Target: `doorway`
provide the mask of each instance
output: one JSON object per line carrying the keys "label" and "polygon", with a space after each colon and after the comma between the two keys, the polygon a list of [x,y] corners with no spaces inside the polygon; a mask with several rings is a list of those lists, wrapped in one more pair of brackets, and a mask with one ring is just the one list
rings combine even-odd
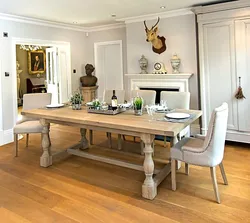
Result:
{"label": "doorway", "polygon": [[94,48],[95,66],[96,70],[95,74],[98,79],[97,85],[100,87],[98,87],[97,96],[99,100],[103,100],[103,94],[104,90],[113,90],[111,89],[119,90],[123,90],[123,67],[122,40],[116,40],[118,41],[100,42],[94,44]]}
{"label": "doorway", "polygon": [[[19,114],[21,110],[22,102],[22,95],[25,93],[41,93],[45,92],[52,93],[52,103],[56,104],[59,103],[67,102],[69,96],[71,92],[71,66],[70,44],[65,42],[59,42],[38,40],[20,39],[16,39],[14,37],[12,43],[13,49],[12,53],[13,57],[13,84],[18,87],[13,88],[14,106],[13,116],[14,123],[21,118]],[[17,56],[18,49],[23,48],[20,46],[39,46],[39,50],[34,50],[22,49],[23,53],[26,58],[26,62],[21,66],[17,61]],[[40,62],[43,66],[34,67],[35,62],[35,58],[39,58]],[[20,77],[25,76],[24,80],[21,84]],[[30,57],[34,57],[33,60],[33,64]]]}

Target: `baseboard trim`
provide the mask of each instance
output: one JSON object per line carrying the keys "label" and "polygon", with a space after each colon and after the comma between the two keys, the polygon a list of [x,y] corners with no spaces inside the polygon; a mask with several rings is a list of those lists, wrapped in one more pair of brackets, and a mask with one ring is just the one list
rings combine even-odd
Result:
{"label": "baseboard trim", "polygon": [[0,133],[0,146],[13,142],[14,138],[13,137],[13,129],[10,129],[6,130],[1,130]]}
{"label": "baseboard trim", "polygon": [[237,142],[248,143],[249,145],[250,141],[250,132],[246,132],[230,131],[229,130],[227,131],[226,140],[231,141]]}

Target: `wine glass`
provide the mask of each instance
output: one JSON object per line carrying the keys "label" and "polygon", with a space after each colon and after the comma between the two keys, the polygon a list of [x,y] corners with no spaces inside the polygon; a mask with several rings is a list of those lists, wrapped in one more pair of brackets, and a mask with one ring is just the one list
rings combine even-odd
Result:
{"label": "wine glass", "polygon": [[145,107],[150,118],[149,121],[150,123],[152,120],[152,108],[150,106],[146,105]]}
{"label": "wine glass", "polygon": [[160,103],[163,109],[163,110],[165,114],[165,110],[167,109],[167,101],[163,100],[161,100]]}

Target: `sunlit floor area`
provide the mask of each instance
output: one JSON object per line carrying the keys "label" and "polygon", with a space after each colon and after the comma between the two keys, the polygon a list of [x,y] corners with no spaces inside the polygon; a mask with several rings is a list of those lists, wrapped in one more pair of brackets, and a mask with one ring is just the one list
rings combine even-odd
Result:
{"label": "sunlit floor area", "polygon": [[[145,177],[143,172],[133,170],[73,156],[69,156],[62,160],[53,160],[53,165],[48,168],[40,167],[39,162],[42,151],[40,134],[30,134],[29,146],[25,148],[25,137],[19,141],[19,157],[13,158],[12,153],[14,144],[9,144],[0,148],[0,210],[1,222],[34,222],[38,223],[61,222],[103,222],[107,223],[114,222],[161,222],[165,223],[170,222],[207,222],[211,223],[232,222],[250,222],[250,214],[249,210],[250,204],[250,150],[249,146],[231,143],[226,146],[225,152],[224,165],[229,184],[228,186],[223,185],[223,181],[218,167],[217,176],[222,204],[216,204],[209,168],[190,166],[190,176],[185,175],[183,166],[177,173],[177,189],[174,193],[171,189],[171,180],[169,175],[158,188],[158,193],[155,199],[151,201],[141,197],[141,187]],[[108,145],[106,133],[94,131],[94,145],[89,149],[91,153],[100,154],[123,159],[126,151],[126,159],[133,163],[143,163],[143,155],[139,159],[136,153],[127,153],[129,151],[140,152],[140,142],[133,142],[133,137],[127,137],[123,145],[123,151],[117,151],[117,135],[113,135],[113,150],[107,149]],[[51,125],[51,131],[52,151],[57,151],[65,149],[80,140],[79,129],[57,125]],[[169,148],[164,148],[162,142],[156,141],[154,159],[157,166],[162,162],[168,162]]]}

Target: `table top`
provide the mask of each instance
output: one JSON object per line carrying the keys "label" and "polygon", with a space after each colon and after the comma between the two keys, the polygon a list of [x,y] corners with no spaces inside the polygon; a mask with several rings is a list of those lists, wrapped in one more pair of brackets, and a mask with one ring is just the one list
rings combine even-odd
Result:
{"label": "table top", "polygon": [[[192,114],[192,118],[183,123],[175,123],[171,122],[161,121],[154,120],[150,122],[149,120],[150,118],[146,112],[141,116],[135,116],[132,110],[127,111],[116,115],[108,115],[88,113],[85,107],[81,110],[74,110],[70,107],[64,107],[62,108],[58,108],[52,109],[42,108],[23,111],[21,114],[32,118],[40,119],[44,119],[51,123],[55,122],[55,123],[59,122],[63,124],[76,124],[90,126],[101,127],[107,129],[114,129],[133,132],[167,136],[171,137],[176,136],[179,132],[199,118],[202,114],[202,111],[198,110],[181,110],[179,109],[175,112],[183,112],[187,113]],[[157,120],[159,118],[163,118],[164,114],[158,113],[154,116]]]}

